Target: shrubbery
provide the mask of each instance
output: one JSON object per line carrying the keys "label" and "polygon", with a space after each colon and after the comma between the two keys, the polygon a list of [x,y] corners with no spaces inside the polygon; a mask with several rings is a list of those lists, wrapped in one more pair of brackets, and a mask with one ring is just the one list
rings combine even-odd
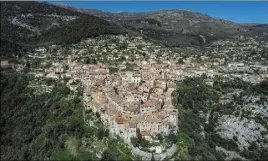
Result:
{"label": "shrubbery", "polygon": [[[185,139],[184,144],[178,146],[185,146],[187,151],[180,149],[179,155],[176,155],[175,158],[188,156],[188,159],[212,160],[219,159],[224,159],[226,156],[215,150],[216,145],[232,151],[240,152],[237,142],[238,140],[237,136],[234,136],[233,139],[225,139],[220,137],[217,133],[217,127],[218,117],[222,115],[239,115],[241,112],[241,117],[250,117],[249,112],[242,109],[235,108],[237,103],[243,104],[243,100],[238,96],[234,96],[232,101],[224,105],[218,103],[219,97],[236,89],[240,89],[243,90],[242,95],[252,95],[252,93],[264,95],[266,94],[267,81],[266,80],[258,84],[254,85],[245,82],[239,79],[229,80],[224,81],[222,78],[217,78],[213,86],[209,86],[204,83],[204,79],[201,77],[196,78],[188,78],[177,84],[177,89],[174,95],[174,102],[179,110],[179,132],[184,135]],[[253,150],[249,152],[242,152],[241,155],[250,159],[265,158],[265,149],[260,149],[256,150]],[[263,118],[258,115],[253,119],[259,123],[266,127],[268,125],[264,122],[267,120],[264,116]],[[206,124],[207,116],[209,114],[208,121]],[[256,149],[256,145],[255,147],[250,149]]]}
{"label": "shrubbery", "polygon": [[[85,124],[83,118],[83,106],[77,94],[73,99],[65,99],[74,94],[63,84],[53,82],[54,86],[51,93],[46,93],[38,95],[33,94],[34,91],[27,88],[28,83],[30,79],[26,76],[15,72],[5,73],[1,73],[1,122],[1,151],[5,151],[1,156],[1,160],[21,160],[28,159],[35,160],[54,159],[56,160],[61,159],[88,160],[95,159],[95,154],[85,151],[85,147],[82,147],[81,142],[83,138],[89,138],[96,137],[101,141],[104,137],[108,138],[109,132],[98,125],[98,129],[93,129]],[[70,137],[75,141],[75,145],[67,146]],[[72,148],[76,149],[75,154],[72,149]]]}

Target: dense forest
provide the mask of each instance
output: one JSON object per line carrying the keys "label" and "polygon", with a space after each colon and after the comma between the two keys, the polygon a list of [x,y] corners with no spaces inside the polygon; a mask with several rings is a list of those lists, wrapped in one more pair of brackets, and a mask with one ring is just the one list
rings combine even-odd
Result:
{"label": "dense forest", "polygon": [[26,54],[19,49],[26,50],[34,46],[58,44],[64,45],[78,42],[81,38],[94,37],[105,34],[122,34],[126,33],[123,28],[115,24],[102,19],[95,16],[82,13],[67,9],[43,2],[1,2],[1,53],[6,59],[8,55],[15,54]]}
{"label": "dense forest", "polygon": [[70,92],[68,88],[61,84],[58,84],[54,87],[52,92],[48,94],[34,95],[31,90],[27,87],[29,79],[27,76],[14,73],[3,74],[1,73],[1,135],[2,133],[1,142],[1,151],[6,153],[2,153],[1,158],[5,160],[30,159],[38,160],[52,157],[52,154],[63,148],[69,136],[76,138],[81,138],[85,133],[85,129],[82,118],[82,105],[77,96],[67,102],[66,98]]}
{"label": "dense forest", "polygon": [[53,44],[64,44],[62,45],[68,44],[75,43],[79,42],[82,38],[92,37],[96,37],[102,35],[106,35],[104,34],[111,35],[121,34],[125,33],[123,29],[113,24],[109,23],[106,21],[93,16],[92,17],[86,16],[82,16],[74,21],[64,25],[60,27],[51,28],[50,30],[45,31],[42,33],[41,42],[49,42]]}
{"label": "dense forest", "polygon": [[16,60],[15,56],[19,56],[19,57],[26,53],[27,51],[31,50],[31,48],[26,46],[15,43],[10,41],[6,39],[2,39],[1,37],[1,46],[0,50],[1,54],[1,59],[3,59]]}
{"label": "dense forest", "polygon": [[[38,95],[34,93],[33,89],[27,87],[31,78],[23,74],[19,74],[15,72],[1,72],[1,130],[1,160],[42,160],[46,159],[61,160],[97,160],[96,153],[90,152],[89,146],[93,146],[91,141],[87,146],[83,141],[93,139],[99,144],[103,144],[104,152],[102,156],[102,160],[116,160],[117,158],[128,159],[132,157],[131,152],[126,148],[124,146],[120,140],[116,140],[108,137],[107,131],[100,125],[96,128],[86,125],[83,119],[83,107],[79,98],[80,94],[78,93],[73,93],[63,84],[49,81],[46,83],[55,84],[51,92]],[[92,114],[90,114],[91,119],[97,120],[100,123],[102,122]],[[104,144],[104,139],[106,143]]]}

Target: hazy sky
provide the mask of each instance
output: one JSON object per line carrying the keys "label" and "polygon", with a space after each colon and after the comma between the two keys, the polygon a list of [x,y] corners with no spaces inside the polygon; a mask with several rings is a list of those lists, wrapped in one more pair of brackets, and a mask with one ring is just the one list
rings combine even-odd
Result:
{"label": "hazy sky", "polygon": [[58,3],[62,3],[73,6],[82,8],[97,9],[105,11],[114,12],[118,12],[122,11],[127,12],[140,12],[153,11],[161,9],[184,9],[193,11],[207,14],[212,17],[221,18],[241,23],[268,23],[268,2],[238,2],[240,1],[234,2],[218,2],[216,1],[212,2],[206,1],[208,2],[195,2],[191,1],[185,2],[175,1],[149,1],[145,2],[139,1],[123,1],[111,2],[107,1],[105,2],[101,1],[97,2],[89,1],[85,2],[81,1],[72,1],[62,2],[55,2]]}

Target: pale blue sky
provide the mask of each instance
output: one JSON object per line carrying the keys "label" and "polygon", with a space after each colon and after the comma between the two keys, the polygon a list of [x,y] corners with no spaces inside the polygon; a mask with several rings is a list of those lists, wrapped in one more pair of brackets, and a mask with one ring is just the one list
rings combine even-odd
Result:
{"label": "pale blue sky", "polygon": [[82,8],[95,9],[111,12],[117,12],[121,11],[128,12],[140,12],[153,11],[161,9],[185,9],[193,11],[207,14],[212,17],[221,18],[229,20],[240,23],[268,23],[268,2],[238,2],[240,1],[234,2],[227,1],[225,2],[209,1],[205,2],[195,1],[197,2],[191,1],[113,1],[115,2],[107,1],[64,1],[66,2],[60,1],[62,2],[51,2],[54,3],[62,3],[76,7]]}

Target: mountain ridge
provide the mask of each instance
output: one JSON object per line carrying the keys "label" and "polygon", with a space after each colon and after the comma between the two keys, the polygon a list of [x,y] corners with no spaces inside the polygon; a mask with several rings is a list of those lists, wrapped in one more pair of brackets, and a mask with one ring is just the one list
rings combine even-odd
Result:
{"label": "mountain ridge", "polygon": [[[122,27],[118,26],[112,22],[109,22],[101,18],[95,16],[56,6],[50,3],[44,2],[35,2],[1,2],[1,39],[5,42],[14,43],[14,47],[17,44],[24,44],[25,48],[28,48],[30,46],[51,45],[56,44],[62,45],[66,44],[75,43],[79,41],[83,38],[91,37],[95,37],[104,34],[122,34],[126,33]],[[9,47],[13,45],[4,45],[1,40],[1,50],[4,51],[8,51],[4,55],[11,55],[14,53],[9,52],[14,50]],[[2,49],[3,48],[8,48],[6,49]]]}
{"label": "mountain ridge", "polygon": [[[251,25],[246,25],[219,18],[215,18],[203,13],[195,12],[187,10],[169,9],[165,9],[153,11],[145,12],[122,12],[118,13],[112,12],[108,12],[94,9],[76,8],[69,6],[67,8],[88,14],[91,14],[103,18],[108,21],[113,22],[120,24],[124,27],[148,37],[165,45],[170,46],[190,46],[195,45],[199,46],[217,40],[231,38],[238,35],[245,36],[258,36],[262,34],[262,32],[268,32],[267,28],[262,26],[258,27],[259,24]],[[156,22],[158,26],[154,26]],[[205,37],[206,41],[203,41]]]}
{"label": "mountain ridge", "polygon": [[[9,43],[22,44],[27,48],[30,46],[49,45],[56,44],[61,45],[65,45],[78,42],[83,38],[92,37],[109,34],[111,35],[124,34],[142,36],[147,39],[156,43],[170,47],[178,47],[203,46],[216,40],[227,39],[231,39],[237,36],[247,36],[251,37],[262,36],[263,33],[268,33],[268,24],[241,24],[226,20],[214,18],[204,14],[187,10],[181,10],[173,9],[171,10],[165,9],[147,12],[128,12],[112,13],[94,9],[76,8],[72,6],[45,2],[1,2],[1,40],[7,39]],[[13,51],[12,49],[2,50],[3,51]],[[5,55],[13,54],[8,52]],[[4,47],[10,47],[10,45]]]}

